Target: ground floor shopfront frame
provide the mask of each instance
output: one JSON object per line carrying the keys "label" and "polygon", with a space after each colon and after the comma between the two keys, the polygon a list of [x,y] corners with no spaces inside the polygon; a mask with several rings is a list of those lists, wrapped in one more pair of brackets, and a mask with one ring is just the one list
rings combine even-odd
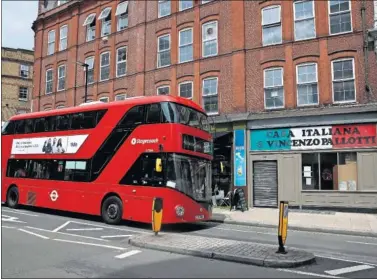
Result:
{"label": "ground floor shopfront frame", "polygon": [[250,207],[273,207],[277,208],[280,201],[286,200],[294,207],[346,208],[359,209],[377,209],[377,123],[376,112],[371,114],[335,115],[300,117],[247,121],[233,126],[232,167],[231,171],[233,175],[231,189],[243,188]]}

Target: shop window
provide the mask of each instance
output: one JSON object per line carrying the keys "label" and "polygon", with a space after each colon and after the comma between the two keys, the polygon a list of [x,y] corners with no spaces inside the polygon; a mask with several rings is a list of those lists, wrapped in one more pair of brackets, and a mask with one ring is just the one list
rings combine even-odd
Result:
{"label": "shop window", "polygon": [[302,154],[302,180],[303,190],[323,190],[356,191],[357,187],[357,152],[325,152],[323,153],[308,153]]}

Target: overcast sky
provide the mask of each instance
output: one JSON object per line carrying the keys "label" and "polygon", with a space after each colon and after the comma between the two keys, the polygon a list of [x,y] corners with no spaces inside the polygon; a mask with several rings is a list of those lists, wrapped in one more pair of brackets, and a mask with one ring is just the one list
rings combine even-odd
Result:
{"label": "overcast sky", "polygon": [[38,0],[21,1],[15,0],[2,0],[2,19],[2,46],[5,47],[31,49],[34,47],[34,33],[31,28],[33,21],[37,18],[38,4]]}

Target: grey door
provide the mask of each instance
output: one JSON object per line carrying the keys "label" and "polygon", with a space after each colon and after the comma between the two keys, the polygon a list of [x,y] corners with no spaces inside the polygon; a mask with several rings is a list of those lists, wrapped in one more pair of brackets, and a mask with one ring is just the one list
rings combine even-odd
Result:
{"label": "grey door", "polygon": [[278,190],[277,167],[277,161],[254,161],[253,166],[253,201],[255,207],[278,207]]}

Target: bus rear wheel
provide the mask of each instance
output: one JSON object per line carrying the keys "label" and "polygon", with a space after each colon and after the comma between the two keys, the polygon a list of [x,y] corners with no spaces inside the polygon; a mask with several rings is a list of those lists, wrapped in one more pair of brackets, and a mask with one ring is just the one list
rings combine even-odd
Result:
{"label": "bus rear wheel", "polygon": [[122,219],[123,212],[123,208],[122,201],[116,196],[110,196],[105,199],[102,205],[101,211],[101,215],[105,223],[114,225],[120,223]]}
{"label": "bus rear wheel", "polygon": [[15,186],[11,186],[8,190],[6,199],[6,203],[8,207],[12,208],[16,208],[18,207],[19,199],[19,192],[17,187]]}

